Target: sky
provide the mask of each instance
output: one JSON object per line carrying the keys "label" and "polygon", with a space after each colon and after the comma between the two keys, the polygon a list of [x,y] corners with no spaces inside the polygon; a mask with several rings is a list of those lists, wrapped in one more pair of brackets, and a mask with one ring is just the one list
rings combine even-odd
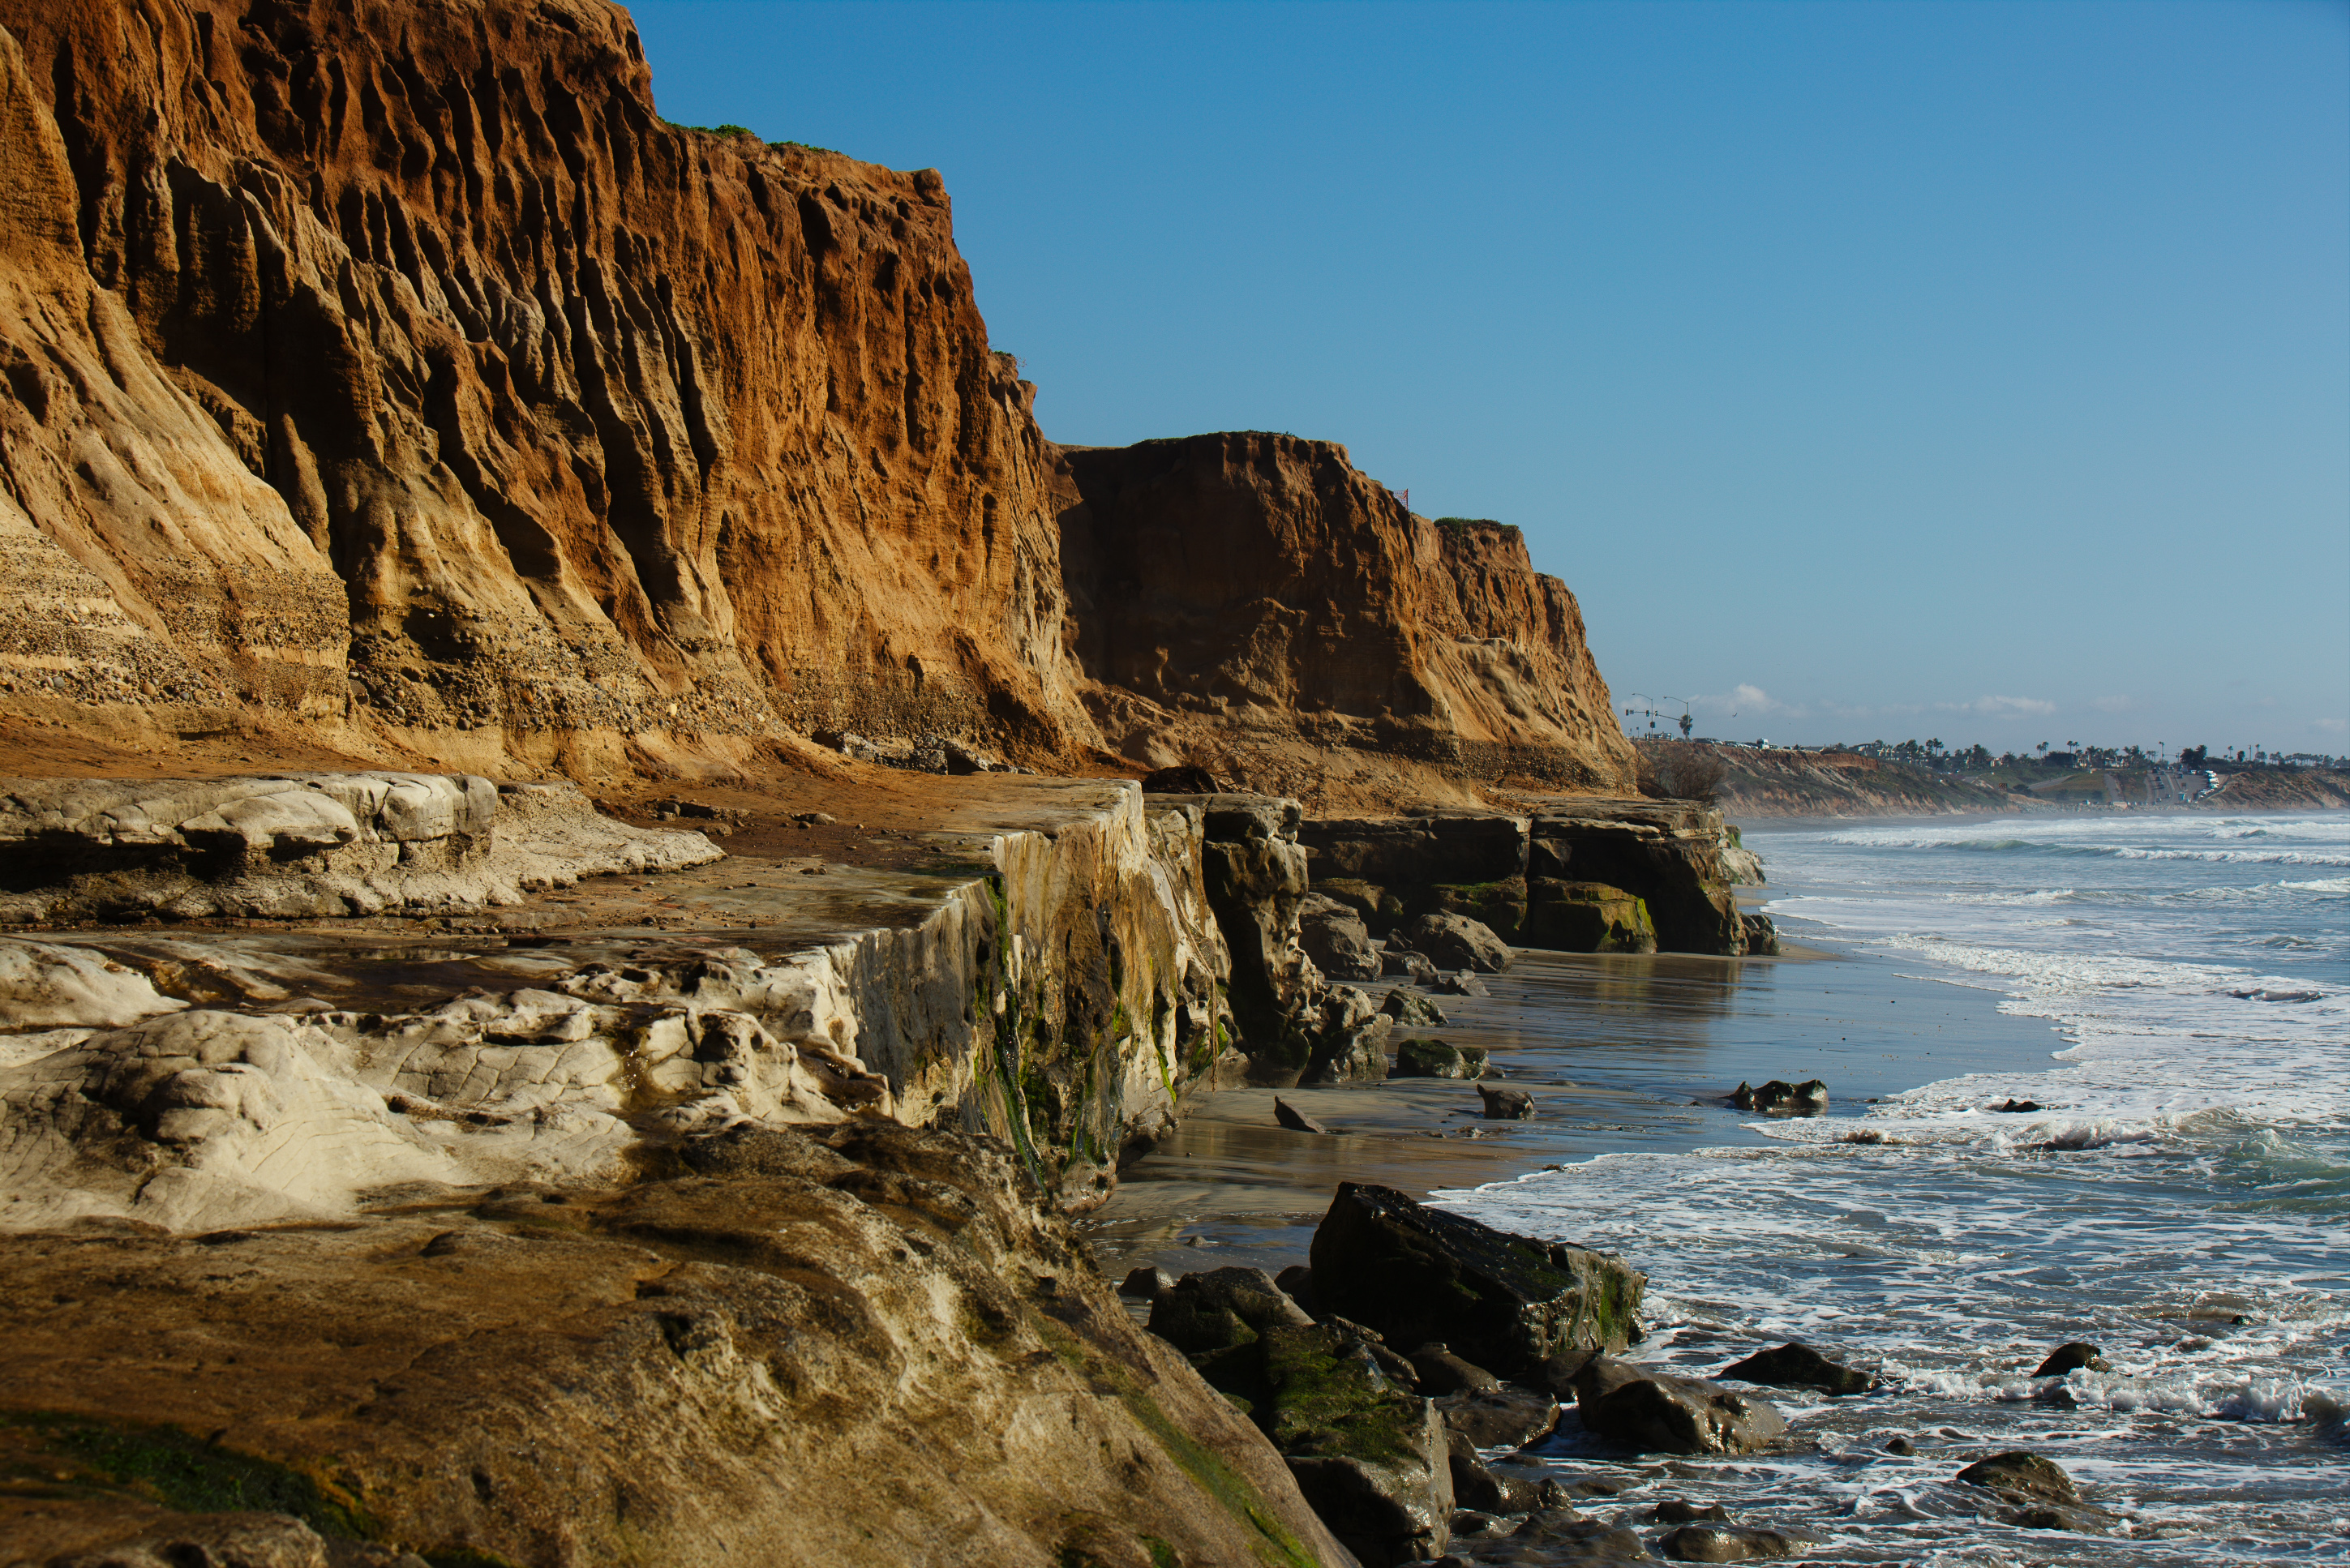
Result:
{"label": "sky", "polygon": [[1048,437],[1087,445],[1242,428],[1333,440],[1422,514],[1492,517],[1523,528],[1535,565],[1574,588],[1618,707],[1690,708],[1699,734],[1809,743],[1929,738],[2001,749],[2074,742],[2350,753],[2350,0],[1907,4],[794,4],[777,0],[641,0],[634,5],[661,114],[943,172],[993,347],[1021,355]]}

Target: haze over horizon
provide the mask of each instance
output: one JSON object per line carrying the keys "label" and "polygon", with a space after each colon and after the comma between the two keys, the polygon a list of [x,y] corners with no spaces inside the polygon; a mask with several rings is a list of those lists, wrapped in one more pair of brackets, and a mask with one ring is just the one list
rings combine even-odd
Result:
{"label": "haze over horizon", "polygon": [[1917,737],[2024,751],[2038,742],[2350,751],[2350,6],[2316,1],[2234,5],[848,5],[649,0],[634,5],[663,116],[943,172],[994,346],[1022,355],[1047,434],[1078,445],[1251,427],[1334,440],[1423,514],[1491,517],[1524,527],[1536,566],[1575,588],[1619,710],[1644,695],[1689,701],[1700,733],[1813,742]]}

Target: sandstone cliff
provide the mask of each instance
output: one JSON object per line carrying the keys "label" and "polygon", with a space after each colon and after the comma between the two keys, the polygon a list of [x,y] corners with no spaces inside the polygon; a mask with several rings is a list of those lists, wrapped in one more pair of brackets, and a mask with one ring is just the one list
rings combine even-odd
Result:
{"label": "sandstone cliff", "polygon": [[663,123],[632,25],[606,0],[466,0],[355,8],[318,0],[0,0],[0,119],[12,175],[0,203],[0,721],[61,724],[131,747],[235,731],[301,737],[357,758],[504,771],[724,771],[788,732],[965,734],[1043,765],[1104,764],[1138,732],[1139,762],[1198,732],[1346,746],[1486,774],[1515,768],[1571,787],[1623,786],[1631,771],[1570,596],[1501,530],[1445,531],[1408,514],[1328,444],[1239,435],[1065,455],[1040,433],[1014,360],[990,347],[939,176]]}

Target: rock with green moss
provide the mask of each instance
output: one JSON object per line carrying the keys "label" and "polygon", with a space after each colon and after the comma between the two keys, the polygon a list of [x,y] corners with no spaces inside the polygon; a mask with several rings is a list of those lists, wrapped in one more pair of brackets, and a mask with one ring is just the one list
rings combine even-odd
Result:
{"label": "rock with green moss", "polygon": [[1387,992],[1379,1010],[1404,1026],[1444,1026],[1449,1018],[1440,1005],[1429,998],[1397,987]]}
{"label": "rock with green moss", "polygon": [[1399,1389],[1382,1374],[1363,1340],[1338,1328],[1274,1326],[1263,1334],[1263,1355],[1269,1397],[1260,1422],[1325,1524],[1365,1563],[1387,1563],[1435,1557],[1447,1546],[1453,1499],[1446,1428],[1430,1401]]}
{"label": "rock with green moss", "polygon": [[1621,889],[1603,883],[1536,878],[1531,884],[1529,916],[1524,939],[1526,945],[1561,951],[1646,953],[1657,950],[1657,935],[1645,901]]}
{"label": "rock with green moss", "polygon": [[1529,886],[1524,877],[1512,877],[1482,883],[1442,883],[1424,888],[1412,898],[1408,908],[1413,916],[1427,912],[1457,914],[1473,919],[1491,929],[1503,942],[1522,942],[1529,909]]}
{"label": "rock with green moss", "polygon": [[1478,1366],[1519,1383],[1548,1387],[1547,1363],[1555,1356],[1579,1350],[1620,1351],[1638,1335],[1638,1311],[1646,1277],[1615,1255],[1513,1235],[1420,1203],[1392,1188],[1341,1182],[1311,1244],[1311,1267],[1321,1307],[1366,1324],[1392,1344],[1414,1346],[1439,1340]]}
{"label": "rock with green moss", "polygon": [[1440,1039],[1418,1037],[1401,1041],[1395,1048],[1390,1076],[1461,1079],[1482,1078],[1489,1069],[1489,1053],[1479,1047],[1456,1047]]}

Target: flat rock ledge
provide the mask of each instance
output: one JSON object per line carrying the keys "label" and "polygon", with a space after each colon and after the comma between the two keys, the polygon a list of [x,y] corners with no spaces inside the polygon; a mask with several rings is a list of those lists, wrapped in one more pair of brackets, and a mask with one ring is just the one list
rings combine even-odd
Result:
{"label": "flat rock ledge", "polygon": [[310,919],[393,913],[454,912],[521,903],[529,892],[572,884],[584,876],[681,869],[720,859],[723,853],[700,832],[642,829],[602,815],[573,784],[494,784],[480,775],[380,773],[273,774],[196,780],[0,779],[0,852],[10,867],[0,890],[0,924],[218,918]]}

